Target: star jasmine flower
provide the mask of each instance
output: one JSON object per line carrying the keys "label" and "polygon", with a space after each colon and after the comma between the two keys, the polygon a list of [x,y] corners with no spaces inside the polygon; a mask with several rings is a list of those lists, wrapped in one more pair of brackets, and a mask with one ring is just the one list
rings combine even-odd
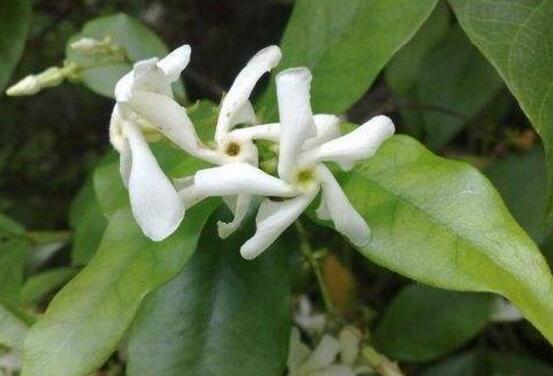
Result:
{"label": "star jasmine flower", "polygon": [[332,220],[336,229],[345,236],[355,245],[361,247],[368,243],[370,236],[369,226],[358,212],[354,209],[331,172],[323,163],[329,161],[337,163],[344,170],[350,170],[356,161],[372,156],[386,139],[393,135],[395,129],[391,120],[384,116],[376,116],[348,134],[338,137],[322,137],[323,130],[318,128],[311,110],[310,99],[311,74],[307,68],[296,68],[286,70],[278,74],[276,80],[280,122],[278,126],[270,124],[269,128],[279,128],[279,142],[278,179],[250,166],[247,175],[238,173],[244,166],[226,166],[198,171],[194,180],[196,188],[204,193],[217,195],[234,194],[242,192],[264,195],[268,197],[281,197],[286,199],[279,201],[268,198],[261,203],[256,219],[257,229],[255,235],[242,246],[240,252],[245,259],[253,259],[270,246],[301,214],[322,190],[321,204],[316,213],[319,218],[325,220]]}
{"label": "star jasmine flower", "polygon": [[[257,131],[247,132],[248,127],[234,130],[236,126],[240,124],[249,126],[257,124],[257,118],[249,98],[255,86],[261,77],[275,67],[281,59],[281,50],[276,46],[270,46],[258,52],[246,65],[237,76],[227,94],[222,100],[215,133],[216,149],[210,151],[209,158],[202,158],[218,165],[246,164],[235,173],[248,173],[249,169],[248,165],[258,166],[258,152],[253,140],[257,138],[265,138],[269,136]],[[224,200],[233,213],[235,218],[229,223],[218,221],[218,230],[220,238],[226,238],[237,229],[246,215],[251,203],[252,197],[250,193],[237,192],[236,194],[224,194]],[[179,193],[187,208],[208,197],[195,187],[192,176],[175,180]]]}
{"label": "star jasmine flower", "polygon": [[357,329],[347,326],[342,329],[337,338],[328,334],[323,335],[318,345],[314,350],[310,350],[301,340],[300,332],[297,328],[293,327],[291,332],[289,350],[287,362],[288,372],[288,376],[353,376],[370,371],[372,370],[365,366],[358,366],[359,349],[361,340],[361,334]]}
{"label": "star jasmine flower", "polygon": [[155,241],[161,241],[174,232],[183,219],[185,208],[172,183],[164,174],[149,148],[147,141],[148,136],[161,134],[191,154],[204,157],[204,150],[184,109],[173,98],[171,83],[176,81],[190,60],[190,47],[186,45],[177,49],[161,60],[154,58],[136,63],[133,70],[119,80],[115,89],[116,104],[113,111],[110,124],[110,140],[115,149],[120,153],[120,170],[124,184],[128,188],[133,215],[145,235]]}

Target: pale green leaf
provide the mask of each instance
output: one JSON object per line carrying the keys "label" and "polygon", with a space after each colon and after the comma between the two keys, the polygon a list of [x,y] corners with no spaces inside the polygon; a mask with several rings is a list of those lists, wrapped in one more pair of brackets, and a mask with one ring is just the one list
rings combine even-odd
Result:
{"label": "pale green leaf", "polygon": [[28,331],[28,328],[24,321],[22,320],[13,312],[7,307],[0,304],[0,345],[3,345],[19,351],[23,349],[23,343]]}
{"label": "pale green leaf", "polygon": [[386,142],[376,155],[341,177],[342,185],[355,208],[364,216],[372,230],[372,238],[369,244],[360,250],[366,257],[383,266],[423,283],[447,289],[470,291],[487,291],[499,293],[512,301],[549,341],[553,343],[553,279],[545,260],[533,242],[514,220],[490,182],[475,169],[464,163],[446,160],[435,156],[414,140],[405,136],[396,136]]}
{"label": "pale green leaf", "polygon": [[26,305],[39,302],[55,290],[60,287],[77,273],[77,269],[69,267],[60,267],[58,268],[49,269],[43,272],[38,273],[30,277],[23,286],[21,292],[21,303]]}

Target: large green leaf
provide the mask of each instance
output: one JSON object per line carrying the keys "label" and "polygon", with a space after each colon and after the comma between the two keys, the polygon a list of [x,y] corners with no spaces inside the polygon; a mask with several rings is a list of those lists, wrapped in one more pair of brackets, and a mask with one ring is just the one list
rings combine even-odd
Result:
{"label": "large green leaf", "polygon": [[441,288],[470,291],[490,291],[504,295],[517,305],[524,315],[553,343],[553,279],[546,263],[536,246],[511,216],[498,194],[486,178],[475,169],[464,163],[442,159],[432,154],[416,141],[406,136],[395,136],[384,144],[376,155],[349,172],[341,175],[342,184],[354,207],[364,216],[372,230],[372,238],[369,245],[359,250],[368,258],[381,265],[418,281]]}
{"label": "large green leaf", "polygon": [[476,370],[478,363],[477,355],[473,353],[464,353],[454,356],[432,366],[421,373],[421,376],[476,376]]}
{"label": "large green leaf", "polygon": [[59,376],[85,375],[93,371],[103,363],[116,348],[133,319],[145,295],[169,280],[178,273],[195,249],[199,237],[206,220],[215,208],[215,201],[208,201],[188,211],[185,219],[177,232],[163,242],[155,243],[143,236],[128,209],[123,209],[114,214],[110,221],[99,250],[90,263],[53,299],[44,316],[32,328],[25,342],[23,368],[23,375]]}
{"label": "large green leaf", "polygon": [[[281,42],[283,58],[278,70],[300,66],[307,66],[313,72],[312,95],[312,104],[315,112],[343,113],[367,90],[392,55],[412,37],[429,15],[436,4],[438,0],[349,0],[345,2],[341,0],[298,0]],[[265,108],[267,119],[274,118],[276,114],[276,96],[273,79],[260,105]]]}
{"label": "large green leaf", "polygon": [[2,0],[0,3],[0,52],[0,90],[2,91],[7,83],[23,51],[24,46],[30,22],[31,14],[31,2],[27,0]]}
{"label": "large green leaf", "polygon": [[550,48],[553,43],[553,2],[546,0],[498,0],[491,2],[487,0],[450,0],[459,22],[471,40],[496,68],[528,117],[542,138],[545,148],[549,187],[548,192],[548,213],[552,214],[553,204],[553,87],[553,49]]}
{"label": "large green leaf", "polygon": [[377,327],[374,336],[374,343],[379,350],[394,359],[406,361],[428,361],[437,358],[458,348],[476,336],[488,323],[493,300],[493,296],[485,294],[452,292],[432,288],[421,285],[411,285],[402,290],[389,305]]}
{"label": "large green leaf", "polygon": [[546,225],[543,220],[545,215],[547,188],[543,150],[539,147],[531,151],[512,155],[496,161],[485,169],[485,173],[494,184],[513,215],[538,245],[542,245],[551,231],[551,227]]}
{"label": "large green leaf", "polygon": [[[123,75],[132,69],[131,62],[153,57],[163,57],[168,53],[168,49],[160,38],[146,26],[139,21],[123,13],[100,18],[88,22],[80,33],[70,39],[66,53],[69,60],[79,63],[83,68],[80,73],[80,77],[85,85],[98,94],[113,98],[115,84]],[[110,37],[113,43],[124,48],[130,61],[112,61],[106,60],[102,61],[77,52],[70,48],[71,43],[83,37],[94,38],[101,41],[106,37]],[[184,92],[181,82],[175,87],[177,95],[184,96]]]}
{"label": "large green leaf", "polygon": [[59,288],[77,273],[77,269],[70,267],[59,267],[57,268],[49,269],[43,272],[35,274],[28,279],[23,286],[21,292],[21,303],[25,305],[39,302],[55,290]]}
{"label": "large green leaf", "polygon": [[6,346],[14,349],[20,351],[22,350],[25,337],[28,332],[28,328],[25,322],[14,312],[7,307],[0,304],[0,345]]}
{"label": "large green leaf", "polygon": [[503,86],[502,81],[493,68],[470,43],[459,27],[452,27],[445,38],[427,53],[420,63],[416,83],[406,97],[412,104],[413,109],[407,113],[419,112],[418,118],[408,117],[403,120],[420,122],[419,127],[425,130],[425,143],[434,148],[439,148],[446,144],[471,120],[490,102]]}
{"label": "large green leaf", "polygon": [[130,335],[129,348],[128,374],[132,376],[162,375],[166,376],[189,375],[243,375],[281,375],[285,370],[290,329],[289,306],[290,286],[287,258],[287,236],[255,261],[244,261],[239,254],[239,247],[246,239],[243,231],[226,240],[220,240],[215,233],[215,226],[208,226],[212,230],[202,237],[198,250],[176,278],[164,287],[157,290],[147,298],[138,315]]}

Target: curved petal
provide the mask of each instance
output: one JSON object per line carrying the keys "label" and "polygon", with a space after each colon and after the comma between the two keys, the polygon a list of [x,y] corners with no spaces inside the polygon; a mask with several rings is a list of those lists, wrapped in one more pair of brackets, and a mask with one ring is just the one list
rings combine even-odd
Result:
{"label": "curved petal", "polygon": [[127,139],[125,139],[121,150],[119,150],[120,156],[120,162],[119,169],[125,188],[128,188],[128,184],[132,167],[132,155],[129,143]]}
{"label": "curved petal", "polygon": [[276,46],[270,46],[261,50],[251,59],[237,76],[229,91],[222,101],[216,129],[215,138],[218,141],[222,140],[232,127],[237,124],[236,120],[237,114],[247,111],[247,107],[252,108],[249,102],[249,98],[257,82],[263,74],[274,68],[280,60],[281,56],[280,49]]}
{"label": "curved petal", "polygon": [[253,237],[243,244],[240,250],[242,257],[246,259],[252,259],[258,256],[270,246],[303,212],[314,198],[319,191],[315,190],[308,194],[303,194],[293,198],[279,202],[275,202],[268,199],[264,200],[261,204],[256,219],[256,232]]}
{"label": "curved petal", "polygon": [[130,104],[133,110],[140,116],[145,119],[160,132],[185,151],[190,154],[213,163],[219,162],[216,153],[204,147],[201,143],[196,133],[194,126],[188,116],[186,109],[170,98],[159,94],[149,92],[135,91],[130,101]]}
{"label": "curved petal", "polygon": [[238,229],[245,218],[247,214],[251,204],[252,196],[248,194],[239,194],[237,197],[236,202],[232,210],[234,217],[231,222],[227,223],[220,221],[217,222],[218,230],[218,234],[220,238],[224,239],[228,237]]}
{"label": "curved petal", "polygon": [[393,123],[390,118],[381,115],[373,118],[360,126],[353,131],[347,134],[323,144],[302,156],[302,160],[308,160],[309,162],[324,161],[333,161],[337,163],[344,169],[350,169],[356,161],[370,157],[375,154],[380,145],[388,138],[394,134],[395,128]]}
{"label": "curved petal", "polygon": [[156,65],[162,70],[166,77],[171,83],[177,80],[182,72],[190,62],[191,48],[189,45],[184,45],[174,50],[164,58],[160,60]]}
{"label": "curved petal", "polygon": [[307,371],[319,371],[331,365],[335,361],[340,350],[340,345],[337,339],[327,334],[325,334],[322,338],[319,344],[311,354],[302,365],[302,370]]}
{"label": "curved petal", "polygon": [[283,71],[277,75],[276,79],[279,113],[281,128],[278,172],[279,176],[285,180],[289,180],[292,170],[297,165],[298,157],[306,140],[312,137],[316,136],[316,129],[311,109],[310,100],[310,92],[311,74],[307,68],[295,68]]}
{"label": "curved petal", "polygon": [[270,124],[265,124],[241,128],[233,130],[227,138],[241,141],[258,140],[266,140],[275,142],[279,142],[280,132],[280,123],[268,123]]}
{"label": "curved petal", "polygon": [[217,167],[205,169],[196,172],[194,181],[197,188],[209,196],[226,196],[235,195],[243,193],[266,196],[280,196],[287,197],[294,193],[292,188],[285,182],[264,172],[261,170],[247,163],[232,163]]}
{"label": "curved petal", "polygon": [[313,137],[307,140],[304,144],[303,150],[308,150],[321,144],[334,139],[340,136],[340,119],[338,116],[329,114],[318,114],[313,116],[316,127],[316,136]]}
{"label": "curved petal", "polygon": [[209,196],[200,190],[193,184],[188,186],[177,191],[178,196],[181,198],[186,209],[190,209],[193,206],[200,202],[209,197]]}
{"label": "curved petal", "polygon": [[132,211],[138,224],[146,236],[155,241],[161,241],[173,233],[178,227],[184,216],[185,208],[170,181],[163,172],[155,159],[141,133],[135,124],[126,121],[124,125],[124,132],[129,142],[130,150],[132,154],[132,165],[129,177],[128,187]]}
{"label": "curved petal", "polygon": [[328,215],[332,220],[337,231],[341,233],[355,245],[361,247],[367,245],[370,239],[370,230],[366,222],[350,203],[345,194],[332,174],[327,167],[321,164],[318,168],[319,176],[321,180],[322,191],[321,206],[316,212],[320,219],[326,220]]}

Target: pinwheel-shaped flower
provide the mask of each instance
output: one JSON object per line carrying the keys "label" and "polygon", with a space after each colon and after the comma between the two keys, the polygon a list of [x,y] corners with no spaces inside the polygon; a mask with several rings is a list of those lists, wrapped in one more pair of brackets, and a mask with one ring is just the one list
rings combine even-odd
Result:
{"label": "pinwheel-shaped flower", "polygon": [[[132,210],[135,218],[144,233],[153,240],[162,240],[176,230],[184,215],[185,208],[170,180],[166,177],[149,148],[145,135],[162,134],[190,153],[196,155],[201,154],[202,149],[199,144],[194,128],[187,115],[185,109],[179,106],[173,99],[171,83],[176,81],[190,60],[190,47],[185,45],[177,49],[162,60],[154,58],[136,63],[133,70],[120,79],[116,86],[115,92],[116,104],[113,111],[110,126],[110,142],[120,154],[120,169],[124,184],[128,188]],[[161,120],[169,116],[178,122],[167,123]]]}
{"label": "pinwheel-shaped flower", "polygon": [[[241,192],[263,195],[269,197],[261,203],[256,219],[257,229],[255,235],[242,246],[240,252],[245,259],[255,258],[273,243],[304,211],[322,189],[321,203],[317,213],[319,219],[332,220],[336,229],[357,246],[363,246],[368,243],[370,235],[368,225],[358,212],[354,209],[331,172],[322,162],[330,161],[336,163],[344,170],[351,169],[356,161],[372,156],[383,141],[392,135],[395,129],[391,120],[384,116],[377,116],[346,135],[334,138],[324,136],[331,133],[321,126],[317,127],[310,105],[310,90],[311,74],[307,68],[296,68],[282,71],[276,78],[280,123],[275,125],[258,126],[270,128],[273,133],[279,134],[279,143],[278,178],[271,176],[252,166],[238,164],[203,170],[195,174],[195,185],[200,191],[214,195],[235,194]],[[273,197],[281,197],[286,199],[277,201]]]}

